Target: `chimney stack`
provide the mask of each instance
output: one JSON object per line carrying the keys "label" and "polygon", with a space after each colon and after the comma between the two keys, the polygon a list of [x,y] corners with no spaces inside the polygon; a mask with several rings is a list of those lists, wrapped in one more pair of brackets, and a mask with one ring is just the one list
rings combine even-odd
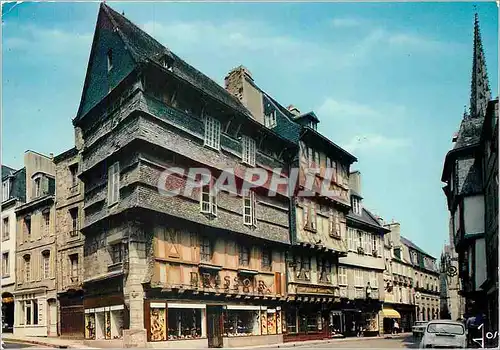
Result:
{"label": "chimney stack", "polygon": [[54,154],[52,153],[53,152],[49,153],[49,158],[52,160],[54,158]]}
{"label": "chimney stack", "polygon": [[357,193],[357,194],[361,195],[361,173],[358,171],[354,171],[349,174],[349,185],[350,189]]}
{"label": "chimney stack", "polygon": [[295,116],[299,116],[300,114],[300,110],[296,107],[294,105],[290,105],[286,108]]}

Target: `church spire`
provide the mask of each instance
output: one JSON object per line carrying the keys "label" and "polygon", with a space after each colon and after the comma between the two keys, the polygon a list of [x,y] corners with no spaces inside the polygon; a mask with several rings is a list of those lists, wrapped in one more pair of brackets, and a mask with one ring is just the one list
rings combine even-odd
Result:
{"label": "church spire", "polygon": [[484,117],[487,105],[491,97],[486,68],[486,64],[482,44],[479,25],[478,15],[476,12],[474,23],[474,32],[473,55],[473,61],[471,83],[470,110],[470,117],[473,118]]}

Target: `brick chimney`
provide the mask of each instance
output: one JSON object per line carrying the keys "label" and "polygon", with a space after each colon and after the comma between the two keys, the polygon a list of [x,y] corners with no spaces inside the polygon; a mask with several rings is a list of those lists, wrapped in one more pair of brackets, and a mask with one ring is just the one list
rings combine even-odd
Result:
{"label": "brick chimney", "polygon": [[254,119],[263,124],[264,122],[263,114],[264,116],[262,93],[255,84],[251,73],[246,67],[240,65],[240,66],[231,70],[225,77],[225,89],[239,100],[251,113]]}
{"label": "brick chimney", "polygon": [[294,105],[290,105],[286,108],[295,116],[299,116],[300,114],[300,110],[296,107]]}
{"label": "brick chimney", "polygon": [[349,174],[349,185],[350,189],[357,193],[357,194],[361,195],[361,173],[358,171],[354,171]]}

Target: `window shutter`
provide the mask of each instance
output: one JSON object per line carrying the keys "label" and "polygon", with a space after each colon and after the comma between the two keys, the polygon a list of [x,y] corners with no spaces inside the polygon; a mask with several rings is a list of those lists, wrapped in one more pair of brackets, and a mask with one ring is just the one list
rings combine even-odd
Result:
{"label": "window shutter", "polygon": [[281,272],[275,272],[275,282],[274,280],[275,288],[275,294],[278,295],[282,295],[281,284]]}
{"label": "window shutter", "polygon": [[113,171],[113,166],[112,166],[108,168],[108,197],[107,195],[108,200],[108,204],[110,204],[113,202],[112,198],[113,180],[114,182]]}
{"label": "window shutter", "polygon": [[215,216],[217,216],[218,203],[217,192],[215,189],[212,189],[211,192],[212,192],[211,197],[211,213]]}
{"label": "window shutter", "polygon": [[308,227],[309,223],[309,203],[306,201],[304,201],[303,204],[303,221],[304,227]]}
{"label": "window shutter", "polygon": [[251,200],[252,206],[252,211],[253,225],[255,226],[257,225],[256,210],[256,205],[257,201],[256,200],[256,196],[254,192],[251,192],[251,196],[252,202]]}

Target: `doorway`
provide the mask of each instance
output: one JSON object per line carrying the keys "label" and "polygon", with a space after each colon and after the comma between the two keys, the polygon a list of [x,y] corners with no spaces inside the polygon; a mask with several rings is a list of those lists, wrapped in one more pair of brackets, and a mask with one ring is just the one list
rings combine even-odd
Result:
{"label": "doorway", "polygon": [[9,333],[13,332],[14,318],[14,299],[11,293],[6,292],[2,294],[2,333]]}
{"label": "doorway", "polygon": [[47,301],[48,308],[47,309],[47,335],[50,336],[57,336],[57,301],[52,298]]}
{"label": "doorway", "polygon": [[207,305],[206,311],[207,313],[207,330],[208,344],[209,348],[223,348],[223,339],[222,335],[223,331],[222,306],[214,305]]}

